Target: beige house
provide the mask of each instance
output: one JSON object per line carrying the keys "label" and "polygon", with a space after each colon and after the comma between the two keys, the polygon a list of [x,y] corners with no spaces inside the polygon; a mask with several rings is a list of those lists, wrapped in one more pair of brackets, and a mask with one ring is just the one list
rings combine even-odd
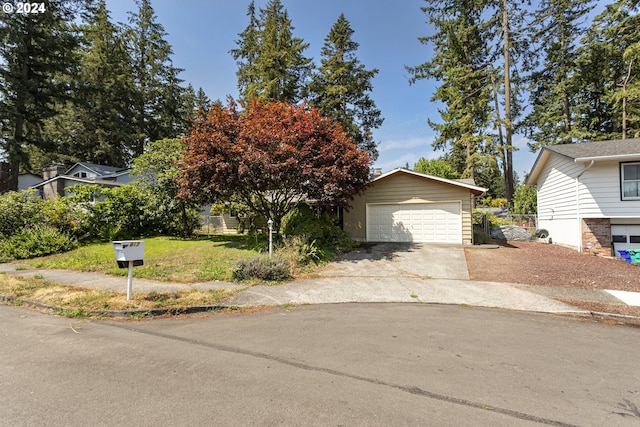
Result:
{"label": "beige house", "polygon": [[485,193],[486,189],[462,180],[451,180],[403,169],[397,169],[376,177],[362,195],[355,197],[350,210],[344,212],[344,228],[356,241],[389,242],[416,242],[462,244],[468,245],[473,243],[472,210],[474,198]]}

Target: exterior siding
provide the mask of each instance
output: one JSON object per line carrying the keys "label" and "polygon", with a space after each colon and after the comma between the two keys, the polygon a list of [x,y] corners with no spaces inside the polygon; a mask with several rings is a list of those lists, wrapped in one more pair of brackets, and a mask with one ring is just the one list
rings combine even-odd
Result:
{"label": "exterior siding", "polygon": [[640,200],[622,200],[620,186],[620,162],[616,161],[608,162],[596,162],[580,179],[580,216],[591,218],[624,218],[635,217],[640,218]]}
{"label": "exterior siding", "polygon": [[577,220],[575,177],[584,169],[583,165],[558,156],[552,156],[548,162],[538,181],[537,190],[538,212],[538,228],[547,230],[554,243],[558,243],[575,247],[579,247],[579,230]]}
{"label": "exterior siding", "polygon": [[[583,219],[611,219],[611,223],[633,223],[635,219],[640,221],[640,201],[623,201],[621,197],[620,182],[620,161],[596,161],[590,168],[588,163],[577,163],[559,156],[552,156],[546,165],[538,180],[538,202],[539,228],[548,230],[553,242],[579,248],[585,245]],[[576,194],[576,179],[582,172],[578,184]]]}
{"label": "exterior siding", "polygon": [[462,201],[462,236],[464,244],[471,244],[473,240],[472,220],[471,216],[472,206],[472,194],[470,190],[404,173],[396,173],[373,183],[371,187],[367,188],[364,194],[356,197],[353,201],[351,210],[345,211],[344,218],[344,229],[351,235],[353,239],[362,241],[366,240],[366,205],[370,203],[418,203]]}
{"label": "exterior siding", "polygon": [[574,162],[557,156],[553,156],[548,163],[546,170],[541,175],[537,185],[538,208],[539,220],[575,219],[577,214],[576,209],[576,196],[575,177],[583,170],[583,166]]}
{"label": "exterior siding", "polygon": [[26,190],[44,181],[42,178],[35,175],[29,174],[20,174],[18,178],[18,190]]}

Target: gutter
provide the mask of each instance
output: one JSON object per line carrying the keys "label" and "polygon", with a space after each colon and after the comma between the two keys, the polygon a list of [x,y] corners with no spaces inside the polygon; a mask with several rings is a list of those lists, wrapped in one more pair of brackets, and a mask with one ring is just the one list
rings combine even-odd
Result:
{"label": "gutter", "polygon": [[574,161],[577,162],[591,162],[596,161],[619,160],[632,159],[637,160],[639,153],[632,153],[630,154],[623,154],[603,156],[583,157],[575,158]]}
{"label": "gutter", "polygon": [[[580,210],[579,187],[579,179],[588,169],[592,167],[596,159],[592,158],[587,166],[577,175],[575,179],[576,181],[576,185],[575,189],[576,193],[576,210],[578,226],[577,228],[578,236],[578,243],[579,241],[578,249],[579,253],[583,253],[582,246],[582,240],[581,221]],[[583,161],[584,160],[576,158],[575,162]],[[597,159],[602,159],[601,157]]]}

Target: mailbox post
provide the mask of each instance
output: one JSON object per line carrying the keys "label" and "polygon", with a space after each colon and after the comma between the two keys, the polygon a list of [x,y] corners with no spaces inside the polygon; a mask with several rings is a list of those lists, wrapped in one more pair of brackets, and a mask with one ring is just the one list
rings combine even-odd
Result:
{"label": "mailbox post", "polygon": [[115,252],[116,260],[119,268],[128,268],[127,297],[127,301],[131,300],[132,290],[133,267],[143,265],[145,241],[138,241],[132,240],[130,241],[112,241]]}
{"label": "mailbox post", "polygon": [[272,245],[273,225],[273,220],[269,218],[267,222],[268,226],[269,234],[269,244],[268,251],[270,260],[272,256],[272,251],[273,245]]}

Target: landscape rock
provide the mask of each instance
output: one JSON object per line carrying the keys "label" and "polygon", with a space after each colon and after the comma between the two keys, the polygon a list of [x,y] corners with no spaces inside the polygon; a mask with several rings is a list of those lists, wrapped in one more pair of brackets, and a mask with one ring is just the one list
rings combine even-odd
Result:
{"label": "landscape rock", "polygon": [[529,231],[525,228],[517,226],[508,225],[506,226],[492,227],[490,233],[491,238],[498,240],[521,241],[531,241],[532,237]]}

